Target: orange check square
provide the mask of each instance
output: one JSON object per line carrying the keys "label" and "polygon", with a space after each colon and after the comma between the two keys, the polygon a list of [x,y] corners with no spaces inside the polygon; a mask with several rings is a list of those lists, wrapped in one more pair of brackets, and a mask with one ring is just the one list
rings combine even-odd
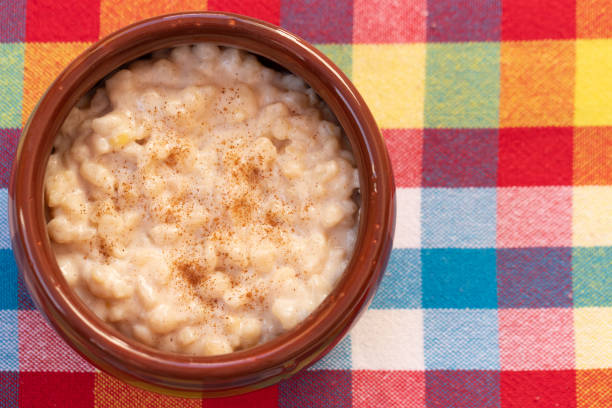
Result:
{"label": "orange check square", "polygon": [[574,131],[574,150],[573,171],[574,185],[612,185],[612,127],[577,127]]}
{"label": "orange check square", "polygon": [[187,399],[162,395],[157,393],[146,391],[127,384],[111,376],[101,372],[95,374],[94,391],[94,406],[97,408],[118,407],[127,408],[154,407],[154,406],[174,408],[198,408],[202,406],[202,401],[197,399]]}
{"label": "orange check square", "polygon": [[571,41],[532,41],[528,42],[501,42],[501,49],[500,127],[568,126],[573,125],[574,87],[575,79],[575,43]]}
{"label": "orange check square", "polygon": [[576,370],[576,380],[577,406],[580,408],[595,407],[607,407],[612,406],[612,369],[596,369],[592,370]]}
{"label": "orange check square", "polygon": [[612,3],[608,0],[577,0],[576,5],[576,10],[577,38],[603,38],[612,37]]}
{"label": "orange check square", "polygon": [[27,42],[25,46],[24,83],[22,117],[22,124],[24,124],[40,98],[46,90],[59,74],[74,58],[92,44],[90,43],[56,43],[52,42],[38,43],[31,43]]}
{"label": "orange check square", "polygon": [[125,26],[140,20],[164,14],[183,11],[196,10],[206,10],[207,4],[206,0],[167,0],[163,1],[135,0],[126,1],[122,0],[101,0],[100,9],[100,36],[101,38]]}

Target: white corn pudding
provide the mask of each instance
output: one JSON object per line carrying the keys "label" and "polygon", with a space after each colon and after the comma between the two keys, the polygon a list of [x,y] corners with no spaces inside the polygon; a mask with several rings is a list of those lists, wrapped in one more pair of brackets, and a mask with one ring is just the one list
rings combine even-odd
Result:
{"label": "white corn pudding", "polygon": [[354,198],[360,183],[355,163],[342,131],[330,111],[310,87],[295,75],[265,67],[255,56],[240,50],[203,43],[156,52],[114,73],[74,107],[61,127],[46,168],[45,185],[49,238],[59,266],[67,282],[95,314],[127,336],[160,350],[203,356],[223,354],[264,343],[302,322],[328,295],[349,264],[356,239],[359,209]]}

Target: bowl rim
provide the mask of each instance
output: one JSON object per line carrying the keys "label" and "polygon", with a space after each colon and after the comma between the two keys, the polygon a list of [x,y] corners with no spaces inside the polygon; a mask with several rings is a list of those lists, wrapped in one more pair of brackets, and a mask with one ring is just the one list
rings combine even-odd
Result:
{"label": "bowl rim", "polygon": [[[181,12],[155,17],[132,24],[95,43],[70,63],[52,84],[34,109],[22,133],[11,175],[9,190],[9,216],[12,243],[19,270],[37,306],[65,340],[89,361],[105,371],[140,386],[201,393],[226,393],[230,390],[258,388],[281,380],[318,360],[339,341],[372,298],[388,260],[395,226],[395,190],[390,161],[380,130],[363,99],[343,72],[315,47],[286,30],[252,18],[224,12]],[[43,181],[51,144],[61,124],[76,100],[109,72],[109,68],[135,59],[134,54],[201,41],[236,47],[266,57],[304,78],[326,102],[340,122],[351,144],[360,176],[361,202],[358,238],[350,264],[332,292],[313,313],[295,328],[261,345],[252,348],[214,357],[197,357],[160,351],[128,338],[103,322],[81,302],[62,277],[49,244],[44,215]]]}

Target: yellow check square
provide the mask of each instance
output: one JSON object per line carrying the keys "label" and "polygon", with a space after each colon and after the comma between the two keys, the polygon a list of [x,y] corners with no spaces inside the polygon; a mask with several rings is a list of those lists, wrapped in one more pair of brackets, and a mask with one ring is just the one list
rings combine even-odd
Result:
{"label": "yellow check square", "polygon": [[612,186],[575,186],[573,189],[573,246],[612,246]]}
{"label": "yellow check square", "polygon": [[419,128],[423,127],[425,80],[425,59],[426,51],[425,44],[405,44],[361,45],[353,45],[353,80],[359,91],[365,99],[380,126],[384,128]]}
{"label": "yellow check square", "polygon": [[612,39],[599,39],[595,40],[578,40],[576,46],[576,54],[577,58],[576,73],[575,110],[574,125],[579,126],[601,126],[612,125]]}
{"label": "yellow check square", "polygon": [[598,308],[580,308],[574,309],[574,319],[576,350],[576,368],[581,369],[607,368],[612,367],[612,308],[606,307]]}

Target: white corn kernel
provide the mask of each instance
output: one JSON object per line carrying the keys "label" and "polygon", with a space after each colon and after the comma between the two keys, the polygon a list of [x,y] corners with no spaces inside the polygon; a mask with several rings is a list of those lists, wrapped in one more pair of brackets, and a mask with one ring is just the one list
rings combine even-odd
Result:
{"label": "white corn kernel", "polygon": [[229,291],[231,287],[231,283],[230,279],[227,275],[222,272],[216,271],[209,275],[207,279],[203,283],[200,289],[202,296],[210,296],[214,298],[223,297],[224,294]]}
{"label": "white corn kernel", "polygon": [[256,269],[260,273],[267,273],[273,268],[277,254],[277,250],[275,246],[270,242],[264,240],[251,248],[251,252],[250,256],[251,262]]}
{"label": "white corn kernel", "polygon": [[135,338],[140,341],[150,346],[154,345],[155,337],[151,331],[147,325],[141,324],[136,324],[133,328],[133,333]]}
{"label": "white corn kernel", "polygon": [[116,269],[107,265],[98,265],[93,267],[89,274],[88,287],[93,294],[99,297],[107,299],[120,299],[130,297],[134,291],[133,285],[123,279]]}
{"label": "white corn kernel", "polygon": [[110,322],[116,322],[128,319],[132,314],[132,307],[126,302],[122,303],[118,303],[109,308],[108,315],[107,317]]}
{"label": "white corn kernel", "polygon": [[70,221],[64,216],[54,217],[48,224],[47,228],[50,236],[55,242],[59,243],[82,242],[91,239],[95,233],[94,229],[82,223],[75,223]]}
{"label": "white corn kernel", "polygon": [[278,320],[282,324],[283,329],[287,330],[291,329],[297,325],[300,321],[300,317],[297,308],[296,301],[292,299],[283,298],[279,298],[274,301],[271,310],[273,314]]}
{"label": "white corn kernel", "polygon": [[180,229],[176,225],[168,224],[159,224],[150,229],[149,234],[152,239],[156,244],[161,245],[165,245],[176,241],[181,233]]}
{"label": "white corn kernel", "polygon": [[208,336],[205,347],[204,355],[209,356],[219,355],[224,354],[230,353],[233,351],[231,346],[228,341],[224,337],[216,336]]}
{"label": "white corn kernel", "polygon": [[341,206],[333,202],[325,205],[322,210],[321,221],[323,228],[330,228],[338,224],[343,218],[345,214]]}
{"label": "white corn kernel", "polygon": [[149,309],[155,306],[158,302],[158,297],[152,285],[148,282],[144,276],[138,276],[137,292],[141,301],[146,308]]}
{"label": "white corn kernel", "polygon": [[186,346],[193,343],[197,338],[198,336],[196,329],[190,326],[188,326],[183,328],[179,331],[177,335],[177,339],[181,346],[185,347]]}
{"label": "white corn kernel", "polygon": [[224,301],[229,307],[233,309],[237,309],[246,304],[248,300],[247,296],[247,290],[243,287],[236,287],[236,288],[226,291],[223,296]]}
{"label": "white corn kernel", "polygon": [[179,312],[178,312],[168,304],[162,303],[149,312],[148,319],[151,329],[155,332],[161,334],[166,334],[176,329],[184,320]]}
{"label": "white corn kernel", "polygon": [[58,257],[57,260],[58,265],[65,279],[70,286],[74,286],[78,282],[80,275],[78,268],[74,261],[69,257],[63,256],[65,257]]}
{"label": "white corn kernel", "polygon": [[240,323],[239,334],[242,345],[246,347],[250,347],[258,342],[261,336],[262,331],[262,327],[261,323],[258,319],[251,317],[241,319]]}
{"label": "white corn kernel", "polygon": [[107,193],[112,193],[115,186],[115,179],[112,173],[105,167],[99,164],[90,161],[86,161],[81,164],[80,171],[81,176],[87,181],[93,185],[98,187]]}
{"label": "white corn kernel", "polygon": [[210,43],[199,43],[193,46],[193,54],[202,60],[209,60],[217,58],[220,54],[220,50],[218,46]]}

